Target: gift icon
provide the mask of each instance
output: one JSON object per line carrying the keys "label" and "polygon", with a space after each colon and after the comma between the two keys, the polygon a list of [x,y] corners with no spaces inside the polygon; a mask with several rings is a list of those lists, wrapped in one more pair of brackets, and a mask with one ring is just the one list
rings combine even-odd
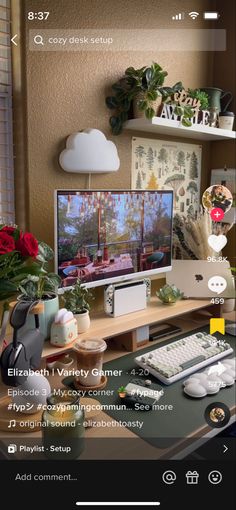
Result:
{"label": "gift icon", "polygon": [[187,484],[198,484],[199,474],[197,471],[188,471],[186,474]]}

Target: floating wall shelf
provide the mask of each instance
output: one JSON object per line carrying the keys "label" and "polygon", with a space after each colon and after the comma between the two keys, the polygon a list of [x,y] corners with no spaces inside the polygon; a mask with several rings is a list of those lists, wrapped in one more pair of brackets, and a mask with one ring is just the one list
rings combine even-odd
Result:
{"label": "floating wall shelf", "polygon": [[198,140],[207,141],[214,141],[236,139],[236,132],[234,131],[226,130],[218,128],[209,127],[201,125],[194,125],[190,127],[185,127],[178,121],[166,119],[158,117],[154,117],[153,119],[149,120],[145,118],[134,119],[127,121],[124,125],[124,129],[128,130],[145,132],[170,136],[189,138]]}

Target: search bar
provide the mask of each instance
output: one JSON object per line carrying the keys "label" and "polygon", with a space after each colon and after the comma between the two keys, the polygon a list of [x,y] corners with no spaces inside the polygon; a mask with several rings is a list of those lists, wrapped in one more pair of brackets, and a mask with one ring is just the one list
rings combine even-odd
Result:
{"label": "search bar", "polygon": [[29,29],[29,47],[30,51],[38,51],[42,52],[49,51],[80,51],[84,52],[93,51],[159,51],[191,52],[196,51],[226,51],[226,30],[222,29],[151,29],[144,30],[140,29],[101,29],[97,30],[91,29],[70,30],[58,29],[45,29],[38,31],[34,29]]}

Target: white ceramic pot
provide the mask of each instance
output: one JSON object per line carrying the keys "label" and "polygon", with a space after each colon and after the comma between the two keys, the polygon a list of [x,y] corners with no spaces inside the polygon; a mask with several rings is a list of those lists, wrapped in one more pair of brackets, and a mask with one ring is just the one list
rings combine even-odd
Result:
{"label": "white ceramic pot", "polygon": [[90,318],[88,310],[87,310],[82,313],[76,314],[74,314],[74,315],[77,321],[78,329],[78,333],[83,333],[87,331],[89,329],[90,325]]}

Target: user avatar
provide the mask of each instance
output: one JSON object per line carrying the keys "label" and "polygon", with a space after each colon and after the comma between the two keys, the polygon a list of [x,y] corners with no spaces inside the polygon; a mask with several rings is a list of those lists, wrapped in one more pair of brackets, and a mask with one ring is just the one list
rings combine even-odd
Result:
{"label": "user avatar", "polygon": [[202,197],[202,203],[205,209],[209,212],[214,208],[218,208],[222,209],[224,213],[228,211],[231,207],[232,206],[233,198],[231,193],[229,189],[222,185],[215,185],[206,189]]}
{"label": "user avatar", "polygon": [[214,423],[218,423],[222,422],[225,418],[225,413],[223,409],[218,407],[216,407],[212,409],[210,413],[210,418]]}

